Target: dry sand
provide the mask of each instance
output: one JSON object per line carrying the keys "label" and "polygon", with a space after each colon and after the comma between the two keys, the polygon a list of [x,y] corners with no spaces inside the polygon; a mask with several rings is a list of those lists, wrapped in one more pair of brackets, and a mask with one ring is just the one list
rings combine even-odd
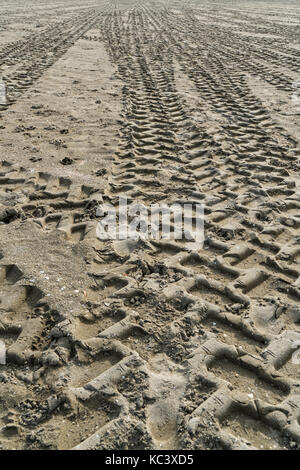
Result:
{"label": "dry sand", "polygon": [[[300,193],[299,189],[300,93],[299,1],[145,1],[90,1],[0,0],[0,74],[7,87],[7,105],[0,105],[0,340],[5,343],[7,364],[0,366],[0,448],[5,449],[294,449],[300,448],[300,366],[294,353],[300,344]],[[141,241],[136,243],[99,240],[96,235],[96,207],[104,201],[115,204],[120,194],[143,204],[184,202],[205,204],[205,241],[203,249],[193,250],[185,242]]]}

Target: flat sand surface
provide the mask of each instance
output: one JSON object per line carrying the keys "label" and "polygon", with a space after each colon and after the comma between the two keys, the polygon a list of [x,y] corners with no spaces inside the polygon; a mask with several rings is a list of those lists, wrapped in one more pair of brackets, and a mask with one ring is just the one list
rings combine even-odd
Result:
{"label": "flat sand surface", "polygon": [[[298,1],[233,1],[89,0],[50,0],[0,1],[0,449],[223,449],[300,449],[300,290],[300,28],[300,6]],[[196,204],[204,206],[204,243],[201,247],[186,240],[149,239],[101,240],[97,235],[100,205],[109,204],[116,207],[120,196],[128,198],[129,207],[138,202],[149,208],[152,204]]]}

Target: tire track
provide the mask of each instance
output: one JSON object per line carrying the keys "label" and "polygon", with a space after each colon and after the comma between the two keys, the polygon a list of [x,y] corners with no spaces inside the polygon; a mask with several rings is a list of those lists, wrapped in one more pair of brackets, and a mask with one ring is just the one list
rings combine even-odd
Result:
{"label": "tire track", "polygon": [[[261,52],[250,44],[250,50],[257,59],[241,62],[242,53],[235,51],[235,44],[246,49],[246,42],[235,37],[230,45],[224,44],[226,35],[220,26],[203,25],[197,18],[199,6],[175,7],[156,2],[121,5],[114,2],[106,5],[97,18],[100,35],[124,85],[122,92],[123,111],[119,146],[104,195],[92,187],[79,186],[69,178],[55,178],[49,173],[40,173],[29,179],[24,169],[1,162],[0,187],[17,199],[21,214],[35,218],[41,227],[53,223],[55,228],[64,230],[77,248],[79,240],[92,248],[93,258],[88,260],[88,275],[92,282],[85,292],[84,311],[51,324],[53,343],[49,349],[63,348],[70,364],[59,361],[58,368],[45,371],[49,379],[62,385],[58,392],[21,409],[22,428],[28,424],[37,430],[41,421],[48,434],[53,426],[60,427],[65,416],[67,424],[61,428],[71,436],[67,442],[56,431],[45,443],[55,448],[96,449],[151,449],[156,448],[201,449],[298,448],[300,440],[299,373],[291,364],[294,342],[299,340],[299,195],[297,181],[299,146],[273,119],[247,85],[246,71],[268,77],[270,67],[260,64]],[[131,203],[204,203],[206,228],[203,249],[192,250],[185,242],[144,240],[97,243],[93,210],[100,201],[116,203],[119,195],[127,195]],[[7,314],[13,307],[21,317],[23,313],[24,289],[19,292],[19,267],[2,269],[3,297],[10,299],[4,307]],[[193,85],[203,119],[199,123],[180,92],[177,82],[177,63]],[[270,82],[289,91],[290,79],[271,70]],[[205,123],[207,106],[221,117],[214,129]],[[253,25],[250,13],[242,9],[224,21],[246,20]],[[28,448],[44,448],[43,435],[27,442]],[[4,332],[15,345],[19,330],[9,326]],[[274,22],[259,18],[258,32],[274,26]],[[273,65],[282,58],[271,52],[262,59]],[[81,432],[77,424],[83,416],[88,424]],[[285,28],[276,25],[277,32],[290,38]],[[14,426],[14,416],[8,415],[5,419]],[[5,215],[11,223],[18,214]],[[211,20],[217,15],[208,13]]]}

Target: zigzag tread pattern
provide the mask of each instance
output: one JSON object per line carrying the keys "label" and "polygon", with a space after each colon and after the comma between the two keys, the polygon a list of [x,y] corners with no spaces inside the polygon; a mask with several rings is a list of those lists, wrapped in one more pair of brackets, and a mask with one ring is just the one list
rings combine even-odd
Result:
{"label": "zigzag tread pattern", "polygon": [[[77,316],[57,311],[41,288],[3,252],[0,261],[0,338],[7,346],[7,363],[0,378],[0,390],[5,391],[21,382],[28,387],[31,399],[20,400],[17,407],[0,402],[1,435],[4,447],[35,449],[297,449],[300,445],[300,367],[292,362],[296,344],[300,344],[300,238],[299,143],[274,120],[272,115],[248,84],[247,74],[252,74],[287,94],[293,91],[292,73],[297,72],[300,52],[290,44],[297,32],[294,26],[275,22],[268,15],[260,17],[256,29],[257,41],[249,43],[246,33],[253,30],[253,15],[248,10],[228,11],[221,23],[216,20],[216,14],[203,5],[175,6],[143,1],[136,5],[109,2],[98,11],[54,29],[58,37],[64,30],[69,39],[62,39],[62,46],[85,32],[84,39],[103,42],[122,83],[122,120],[119,143],[104,193],[91,186],[81,186],[71,179],[42,172],[31,174],[21,166],[2,160],[0,168],[0,190],[10,195],[10,204],[0,215],[2,225],[18,224],[30,218],[39,231],[61,231],[73,246],[87,246],[93,254],[86,267],[89,284]],[[95,232],[97,204],[107,201],[114,203],[124,194],[132,203],[203,204],[205,212],[205,240],[202,248],[193,248],[185,241],[144,240],[99,242]],[[220,117],[212,131],[204,119],[197,120],[179,85],[179,76],[185,77],[199,104],[198,113],[214,112]],[[40,54],[39,42],[53,33],[52,26],[28,44],[6,47],[13,64],[29,49]],[[99,35],[88,34],[91,25],[99,30]],[[16,71],[12,83],[23,77]],[[246,23],[242,36],[240,22]],[[293,10],[284,12],[288,20]],[[228,26],[233,30],[228,42]]]}

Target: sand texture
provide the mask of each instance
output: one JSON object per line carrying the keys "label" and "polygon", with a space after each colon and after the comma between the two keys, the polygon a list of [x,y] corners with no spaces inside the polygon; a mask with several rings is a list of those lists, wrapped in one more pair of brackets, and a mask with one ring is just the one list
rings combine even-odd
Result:
{"label": "sand texture", "polygon": [[[300,12],[300,2],[287,0],[246,1],[108,0],[48,0],[0,1],[0,78],[6,89],[0,105],[0,341],[6,352],[6,364],[0,364],[0,449],[300,449],[300,356],[295,355],[300,344]],[[194,249],[186,240],[100,240],[97,236],[97,207],[105,202],[115,205],[120,196],[145,204],[203,204],[205,209],[205,239],[202,249]]]}

